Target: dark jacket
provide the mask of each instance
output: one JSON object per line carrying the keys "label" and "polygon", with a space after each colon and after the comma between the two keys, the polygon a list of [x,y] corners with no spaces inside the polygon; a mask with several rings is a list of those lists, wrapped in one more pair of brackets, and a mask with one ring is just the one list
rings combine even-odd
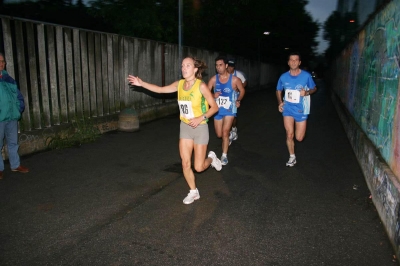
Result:
{"label": "dark jacket", "polygon": [[16,84],[15,80],[8,74],[6,70],[1,71],[0,86],[0,122],[10,121],[15,120],[20,120],[21,114],[25,108],[24,99]]}

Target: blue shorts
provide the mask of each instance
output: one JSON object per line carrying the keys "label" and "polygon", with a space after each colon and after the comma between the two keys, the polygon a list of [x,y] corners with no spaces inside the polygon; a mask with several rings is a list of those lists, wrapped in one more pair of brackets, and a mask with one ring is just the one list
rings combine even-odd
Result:
{"label": "blue shorts", "polygon": [[225,114],[221,114],[217,113],[214,117],[215,120],[221,120],[226,116],[231,116],[236,117],[236,112],[235,114],[231,113]]}
{"label": "blue shorts", "polygon": [[309,115],[304,114],[302,109],[300,109],[295,105],[288,105],[290,104],[285,103],[283,107],[283,116],[290,116],[294,118],[295,122],[302,122],[307,120],[308,116]]}

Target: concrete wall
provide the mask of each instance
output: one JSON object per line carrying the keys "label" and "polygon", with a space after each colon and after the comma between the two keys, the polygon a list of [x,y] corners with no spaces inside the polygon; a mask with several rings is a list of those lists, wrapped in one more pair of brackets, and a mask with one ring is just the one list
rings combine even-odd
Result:
{"label": "concrete wall", "polygon": [[400,189],[400,125],[399,85],[400,33],[398,27],[400,23],[400,0],[393,0],[366,25],[352,43],[345,49],[332,67],[330,75],[332,79],[330,86],[333,90],[333,99],[355,153],[363,171],[374,202],[392,243],[397,251],[397,255],[400,255],[400,219],[399,215]]}

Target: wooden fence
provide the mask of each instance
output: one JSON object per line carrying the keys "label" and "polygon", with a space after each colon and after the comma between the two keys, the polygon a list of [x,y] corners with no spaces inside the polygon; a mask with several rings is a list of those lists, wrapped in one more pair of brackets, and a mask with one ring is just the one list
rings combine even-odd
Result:
{"label": "wooden fence", "polygon": [[[7,70],[11,76],[15,78],[25,99],[26,109],[20,122],[20,128],[21,132],[47,128],[71,122],[78,118],[93,118],[116,114],[126,107],[133,107],[139,110],[146,107],[167,104],[176,101],[170,97],[157,97],[130,89],[126,79],[129,73],[140,76],[143,80],[160,85],[171,83],[179,78],[180,72],[179,47],[175,44],[170,44],[107,33],[99,32],[4,16],[0,16],[1,22],[1,34],[3,41],[0,45],[0,51],[4,51],[7,63]],[[238,68],[245,72],[252,87],[264,85],[276,79],[277,71],[271,66],[242,58],[238,58]],[[214,73],[214,59],[219,53],[191,47],[183,47],[183,55],[192,55],[205,60],[209,67],[208,74],[203,78],[207,81]]]}

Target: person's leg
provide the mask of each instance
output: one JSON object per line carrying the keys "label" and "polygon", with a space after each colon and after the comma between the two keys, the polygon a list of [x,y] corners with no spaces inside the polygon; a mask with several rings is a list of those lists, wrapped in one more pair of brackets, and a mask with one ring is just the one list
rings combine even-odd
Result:
{"label": "person's leg", "polygon": [[217,137],[220,138],[222,137],[222,128],[223,122],[222,118],[220,119],[219,119],[214,118],[214,124],[215,132]]}
{"label": "person's leg", "polygon": [[300,142],[304,139],[306,131],[307,121],[305,120],[306,121],[296,122],[295,125],[295,134],[296,140]]}
{"label": "person's leg", "polygon": [[290,116],[285,116],[283,117],[284,123],[284,127],[286,131],[286,142],[288,150],[290,155],[295,154],[294,147],[294,118]]}
{"label": "person's leg", "polygon": [[294,145],[295,147],[294,138],[294,130],[295,118],[291,116],[284,116],[284,124],[286,132],[286,140],[288,149],[290,156],[288,161],[286,164],[286,166],[292,167],[297,163],[295,154],[295,150]]}
{"label": "person's leg", "polygon": [[186,204],[190,204],[194,202],[196,200],[200,199],[200,195],[195,183],[195,177],[193,171],[191,167],[191,158],[193,150],[194,145],[194,141],[191,139],[185,139],[181,138],[179,142],[179,146],[180,154],[182,161],[183,174],[190,188],[190,190],[187,196],[183,199],[183,203]]}
{"label": "person's leg", "polygon": [[209,157],[206,158],[207,146],[209,145],[205,144],[194,144],[194,168],[197,172],[201,172],[209,168],[211,164],[213,159]]}
{"label": "person's leg", "polygon": [[228,152],[229,144],[229,140],[230,130],[232,126],[232,121],[233,123],[234,116],[224,116],[222,120],[222,152],[225,154],[229,153]]}
{"label": "person's leg", "polygon": [[229,145],[231,144],[233,140],[237,140],[238,139],[237,126],[236,128],[237,121],[237,117],[234,117],[232,124],[232,126],[229,137],[230,138],[230,142]]}
{"label": "person's leg", "polygon": [[[195,129],[192,129],[194,142],[194,168],[197,172],[201,172],[205,170],[211,166],[213,164],[219,168],[217,164],[212,157],[216,157],[208,155],[206,159],[206,154],[209,141],[209,128],[207,124],[200,124],[202,125],[198,125]],[[215,154],[215,153],[210,151],[210,153]]]}
{"label": "person's leg", "polygon": [[182,165],[183,173],[187,183],[191,190],[195,190],[196,188],[195,179],[194,174],[191,167],[191,159],[194,145],[194,141],[191,139],[182,139],[182,137],[179,141],[179,149],[182,162]]}
{"label": "person's leg", "polygon": [[3,147],[3,142],[5,134],[5,128],[6,122],[0,122],[0,160],[1,158],[0,163],[0,171],[4,171],[4,163],[1,151]]}
{"label": "person's leg", "polygon": [[237,117],[234,117],[234,119],[232,123],[232,128],[236,128],[237,121]]}
{"label": "person's leg", "polygon": [[19,167],[20,165],[20,158],[18,154],[19,145],[18,144],[18,122],[15,120],[11,121],[6,122],[5,130],[5,139],[7,144],[7,148],[9,159],[11,169],[15,169]]}

